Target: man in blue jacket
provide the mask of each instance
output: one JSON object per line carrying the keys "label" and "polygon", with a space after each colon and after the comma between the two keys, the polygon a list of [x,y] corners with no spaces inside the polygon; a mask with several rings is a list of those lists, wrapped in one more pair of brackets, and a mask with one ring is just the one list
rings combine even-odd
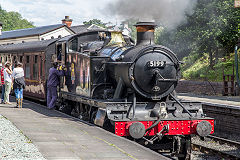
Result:
{"label": "man in blue jacket", "polygon": [[57,98],[57,87],[59,84],[60,76],[63,76],[64,75],[64,71],[62,70],[58,70],[58,64],[59,63],[55,62],[53,63],[53,67],[49,69],[49,73],[47,85],[47,105],[48,109],[55,109],[55,105]]}

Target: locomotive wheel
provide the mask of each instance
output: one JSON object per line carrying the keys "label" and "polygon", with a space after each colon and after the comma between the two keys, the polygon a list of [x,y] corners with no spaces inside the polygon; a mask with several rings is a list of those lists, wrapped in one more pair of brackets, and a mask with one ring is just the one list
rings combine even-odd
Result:
{"label": "locomotive wheel", "polygon": [[176,136],[173,139],[173,151],[171,155],[179,158],[177,159],[179,160],[191,160],[191,136],[184,137]]}
{"label": "locomotive wheel", "polygon": [[90,122],[93,123],[94,123],[94,121],[96,117],[97,111],[93,111],[91,115]]}
{"label": "locomotive wheel", "polygon": [[103,126],[104,129],[111,132],[115,132],[113,131],[115,130],[113,125],[112,125],[110,120],[107,118],[105,118]]}
{"label": "locomotive wheel", "polygon": [[59,108],[59,112],[60,110],[62,112],[70,115],[72,111],[71,104],[70,106],[70,101],[66,101],[64,104],[63,102]]}
{"label": "locomotive wheel", "polygon": [[180,160],[191,160],[191,137],[189,136],[185,138],[181,138],[181,148],[179,154],[182,156],[177,158]]}

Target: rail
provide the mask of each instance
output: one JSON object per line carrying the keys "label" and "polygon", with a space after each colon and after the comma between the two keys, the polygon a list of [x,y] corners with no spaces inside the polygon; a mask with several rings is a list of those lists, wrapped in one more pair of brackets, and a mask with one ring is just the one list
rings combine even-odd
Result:
{"label": "rail", "polygon": [[227,139],[215,136],[211,135],[210,135],[207,137],[212,139],[211,140],[219,142],[221,144],[228,144],[230,146],[235,146],[239,148],[240,148],[240,142]]}
{"label": "rail", "polygon": [[[213,148],[208,147],[201,144],[198,144],[194,142],[192,142],[191,147],[192,145],[192,150],[199,151],[203,153],[212,154],[216,155],[222,158],[231,159],[236,159],[236,160],[240,159],[240,155],[237,155],[233,153],[231,153],[227,151],[223,151]],[[222,145],[222,144],[226,144],[230,146],[234,146],[238,148],[240,147],[240,142],[236,141],[234,141],[226,139],[223,138],[210,135],[210,136],[206,137],[209,138],[213,141],[217,142]]]}

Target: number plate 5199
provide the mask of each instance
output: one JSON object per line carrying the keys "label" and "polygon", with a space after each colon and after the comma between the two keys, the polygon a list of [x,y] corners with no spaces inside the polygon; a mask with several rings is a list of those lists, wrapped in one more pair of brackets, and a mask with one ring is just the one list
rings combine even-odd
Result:
{"label": "number plate 5199", "polygon": [[166,65],[166,61],[148,61],[147,64],[147,66],[151,68],[160,67],[165,67]]}

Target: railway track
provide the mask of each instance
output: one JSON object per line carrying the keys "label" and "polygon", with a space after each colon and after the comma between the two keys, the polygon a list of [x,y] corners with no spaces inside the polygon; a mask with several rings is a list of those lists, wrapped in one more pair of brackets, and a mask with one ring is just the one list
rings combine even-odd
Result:
{"label": "railway track", "polygon": [[[205,145],[205,143],[201,143],[192,142],[192,148],[193,150],[201,152],[207,154],[212,154],[218,156],[222,158],[229,159],[236,159],[236,160],[240,159],[240,153],[239,155],[240,149],[240,142],[230,140],[219,137],[213,136],[212,135],[207,137],[209,143],[210,141],[211,143],[211,145]],[[235,151],[228,151],[220,149],[217,145],[225,145],[230,146],[236,149]]]}
{"label": "railway track", "polygon": [[210,135],[206,138],[211,138],[211,140],[213,140],[217,142],[219,142],[219,144],[226,144],[230,146],[234,146],[240,149],[240,142],[227,139],[215,136],[211,135]]}
{"label": "railway track", "polygon": [[214,103],[208,102],[202,102],[203,108],[203,112],[209,117],[211,117],[215,119],[214,133],[219,136],[223,136],[225,134],[228,138],[229,136],[227,135],[234,135],[238,136],[240,132],[240,124],[239,126],[240,118],[240,101],[238,106],[233,106],[225,104],[220,104],[221,102],[213,104]]}

